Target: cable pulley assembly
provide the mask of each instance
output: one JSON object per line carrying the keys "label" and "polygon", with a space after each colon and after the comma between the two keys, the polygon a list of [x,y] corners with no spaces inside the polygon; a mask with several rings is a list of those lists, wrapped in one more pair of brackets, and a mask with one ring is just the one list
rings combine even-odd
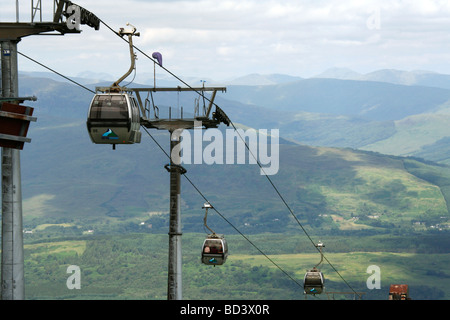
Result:
{"label": "cable pulley assembly", "polygon": [[186,173],[187,171],[183,166],[175,164],[167,164],[163,167],[169,172],[172,172],[172,170],[179,170],[182,175]]}
{"label": "cable pulley assembly", "polygon": [[220,107],[216,106],[216,110],[212,115],[214,119],[225,124],[225,125],[229,126],[231,122],[227,115],[226,114]]}

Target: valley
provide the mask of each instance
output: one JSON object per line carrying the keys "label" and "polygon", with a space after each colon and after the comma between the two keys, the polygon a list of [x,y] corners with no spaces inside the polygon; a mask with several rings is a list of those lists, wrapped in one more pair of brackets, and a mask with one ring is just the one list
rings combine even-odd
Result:
{"label": "valley", "polygon": [[[26,291],[27,299],[114,300],[162,300],[166,299],[167,273],[167,234],[123,234],[72,240],[61,240],[26,244],[25,249]],[[326,277],[326,292],[349,292],[349,294],[337,294],[334,299],[351,300],[355,298],[354,292],[361,294],[361,300],[387,300],[390,283],[408,283],[413,300],[449,300],[448,284],[450,275],[447,268],[450,258],[445,249],[436,245],[439,241],[437,236],[427,236],[416,240],[411,237],[379,236],[362,237],[354,236],[327,236],[322,238],[326,246],[325,256],[340,273],[338,274],[326,263],[320,266]],[[302,284],[305,271],[318,263],[319,255],[311,250],[302,235],[261,234],[250,236],[277,266],[248,245],[248,241],[237,235],[228,236],[231,253],[225,265],[216,267],[206,266],[200,263],[200,250],[205,234],[190,233],[183,235],[183,300],[304,300]],[[368,289],[366,283],[370,275],[366,270],[373,265],[379,266],[381,271],[381,285],[379,289]],[[80,266],[80,289],[69,289],[65,284],[70,274],[67,270],[70,265]],[[329,296],[325,294],[312,299],[325,301]],[[350,288],[342,282],[341,276],[348,281]]]}
{"label": "valley", "polygon": [[[307,232],[327,244],[326,254],[358,291],[366,291],[367,267],[373,263],[383,269],[383,290],[366,292],[364,299],[386,299],[388,283],[408,281],[415,299],[448,299],[450,214],[450,170],[448,166],[447,109],[450,91],[444,88],[356,80],[322,79],[301,79],[278,76],[265,79],[265,85],[231,85],[226,93],[217,98],[217,103],[240,128],[280,128],[279,172],[271,178]],[[144,131],[141,144],[112,147],[92,144],[86,131],[86,113],[92,94],[71,84],[26,74],[20,81],[23,96],[36,95],[39,100],[35,104],[38,121],[30,127],[29,136],[32,140],[22,151],[22,179],[26,257],[27,299],[165,299],[167,270],[168,190],[169,178],[164,166],[169,160]],[[182,212],[185,295],[186,299],[214,298],[214,288],[207,282],[218,272],[222,274],[223,286],[228,287],[226,299],[304,299],[299,288],[245,241],[234,229],[258,241],[264,252],[301,282],[303,273],[317,258],[295,220],[256,165],[248,164],[218,165],[186,164],[187,175],[225,218],[212,213],[209,224],[229,238],[232,244],[230,260],[222,269],[208,270],[198,262],[199,247],[203,238],[203,199],[186,179],[182,179]],[[79,265],[82,271],[83,286],[81,291],[69,291],[65,285],[68,265]],[[173,99],[165,95],[157,99],[159,107],[192,106],[193,96],[186,94]],[[324,265],[329,281],[326,287],[334,291],[347,290],[331,268]],[[151,135],[166,149],[169,145],[169,135],[162,131],[151,131]]]}

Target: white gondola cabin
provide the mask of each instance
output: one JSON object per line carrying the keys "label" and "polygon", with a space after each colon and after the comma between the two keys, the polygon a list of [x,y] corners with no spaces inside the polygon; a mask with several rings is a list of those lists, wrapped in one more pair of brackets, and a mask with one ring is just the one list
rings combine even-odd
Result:
{"label": "white gondola cabin", "polygon": [[135,98],[130,94],[122,92],[118,93],[114,92],[96,94],[92,100],[88,113],[87,128],[92,142],[98,144],[127,144],[140,143],[141,139],[139,107]]}
{"label": "white gondola cabin", "polygon": [[304,293],[307,294],[313,294],[313,295],[322,293],[324,288],[324,277],[322,272],[316,268],[314,268],[306,272],[304,279]]}
{"label": "white gondola cabin", "polygon": [[222,235],[212,234],[207,236],[207,237],[204,241],[202,249],[202,263],[209,265],[220,265],[224,264],[227,258],[228,254],[228,248],[226,240]]}

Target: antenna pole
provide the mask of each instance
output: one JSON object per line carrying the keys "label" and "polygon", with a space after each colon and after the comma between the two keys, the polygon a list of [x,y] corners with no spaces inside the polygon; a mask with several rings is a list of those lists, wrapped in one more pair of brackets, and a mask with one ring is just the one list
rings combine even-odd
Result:
{"label": "antenna pole", "polygon": [[[12,148],[2,147],[2,213],[2,251],[1,296],[2,300],[22,300],[25,298],[24,289],[24,266],[23,243],[22,216],[22,204],[20,164],[20,150]],[[2,97],[7,98],[18,97],[18,73],[17,50],[17,44],[20,40],[12,41],[10,40],[0,41],[1,52],[2,86]]]}

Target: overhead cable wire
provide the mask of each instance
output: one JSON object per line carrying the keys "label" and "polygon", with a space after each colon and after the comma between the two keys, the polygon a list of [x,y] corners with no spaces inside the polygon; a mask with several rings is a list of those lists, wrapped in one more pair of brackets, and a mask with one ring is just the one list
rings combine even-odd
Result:
{"label": "overhead cable wire", "polygon": [[[277,264],[257,246],[235,226],[221,213],[213,206],[213,210],[223,219],[246,240],[276,267],[288,277],[297,285],[300,287],[304,287],[301,284]],[[95,92],[88,88],[73,80],[50,68],[34,59],[31,58],[19,52],[17,52],[25,57],[45,68],[49,70],[79,86],[95,94]],[[200,190],[185,173],[184,176],[185,178],[206,202],[211,203],[206,197]],[[145,127],[142,127],[156,144],[164,153],[170,159],[169,155],[164,149]]]}
{"label": "overhead cable wire", "polygon": [[[315,243],[304,227],[294,213],[278,189],[270,178],[267,174],[264,174],[288,210],[294,218],[297,223],[314,246],[318,250]],[[204,94],[195,89],[179,77],[173,73],[168,69],[164,67],[158,63],[160,67],[171,75],[175,78],[210,102],[211,100],[205,97]],[[230,119],[230,123],[233,127],[235,131],[239,134],[240,138],[244,143],[246,147],[252,155],[261,169],[264,171],[264,169],[256,158],[250,150],[248,145],[235,127],[234,123]],[[350,289],[356,294],[356,292],[348,283],[326,257],[324,258],[332,268]],[[102,20],[100,18],[100,22],[106,26],[110,30],[124,41],[128,43],[130,42],[118,34],[115,30]],[[155,60],[133,44],[133,47],[149,59],[155,63],[157,63]],[[212,103],[217,107],[219,106],[215,103]]]}
{"label": "overhead cable wire", "polygon": [[95,91],[94,91],[79,83],[75,81],[52,69],[43,64],[28,56],[18,51],[17,52],[17,53],[28,59],[33,62],[39,65],[56,74],[73,83],[95,94]]}
{"label": "overhead cable wire", "polygon": [[[197,90],[190,85],[171,71],[162,65],[157,62],[154,58],[150,56],[139,48],[134,44],[133,43],[133,48],[155,63],[159,65],[159,67],[168,73],[183,84],[198,94],[204,96],[203,93]],[[111,31],[121,39],[124,41],[129,44],[129,41],[125,38],[123,37],[111,27],[101,19],[99,19],[100,22]],[[203,97],[210,102],[212,102],[207,97]],[[214,103],[213,102],[214,106],[219,107]]]}
{"label": "overhead cable wire", "polygon": [[320,252],[322,256],[327,262],[330,266],[344,282],[355,294],[359,295],[350,285],[343,277],[333,265],[317,247],[315,243],[309,234],[299,220],[278,189],[270,177],[266,174],[264,169],[259,161],[256,157],[252,152],[248,145],[239,132],[232,121],[230,119],[230,123],[238,134],[241,139],[245,144],[246,147],[260,168],[263,172],[265,176],[276,192],[286,207],[297,223],[314,246]]}
{"label": "overhead cable wire", "polygon": [[[291,276],[277,264],[257,246],[235,226],[221,213],[217,209],[206,197],[185,173],[183,175],[185,178],[206,202],[211,204],[213,210],[233,228],[237,232],[246,240],[257,250],[266,258],[276,267],[287,276],[300,287],[304,287],[300,283]],[[160,144],[150,133],[145,127],[142,127],[147,133],[150,137],[170,160],[170,156],[164,149]]]}
{"label": "overhead cable wire", "polygon": [[[317,250],[316,245],[309,234],[294,213],[276,186],[267,174],[265,174],[266,177],[283,203],[307,237]],[[215,209],[216,212],[239,233],[276,266],[298,284],[298,282],[290,276],[266,255],[253,243],[246,237],[219,212]],[[169,70],[158,63],[159,66],[179,81],[198,94],[203,96],[207,101],[212,102],[200,92]],[[84,86],[53,70],[31,58],[19,52],[20,54],[34,62],[72,82],[77,85],[82,87],[90,92],[95,93],[94,91]],[[232,121],[230,119],[230,123],[241,139],[260,168],[265,172],[259,161],[251,151],[248,145],[241,135]],[[332,268],[350,289],[356,294],[358,294],[342,276],[338,271],[325,256],[323,257]],[[99,19],[101,23],[125,42],[129,43],[129,41],[121,36],[105,22],[103,20]],[[133,44],[134,48],[146,57],[155,63],[158,62]],[[200,191],[187,176],[186,178],[188,181],[199,193],[206,201],[205,196]],[[152,139],[156,142],[148,131],[143,127]],[[214,106],[219,107],[216,103],[213,103]],[[167,153],[162,149],[167,154]]]}

